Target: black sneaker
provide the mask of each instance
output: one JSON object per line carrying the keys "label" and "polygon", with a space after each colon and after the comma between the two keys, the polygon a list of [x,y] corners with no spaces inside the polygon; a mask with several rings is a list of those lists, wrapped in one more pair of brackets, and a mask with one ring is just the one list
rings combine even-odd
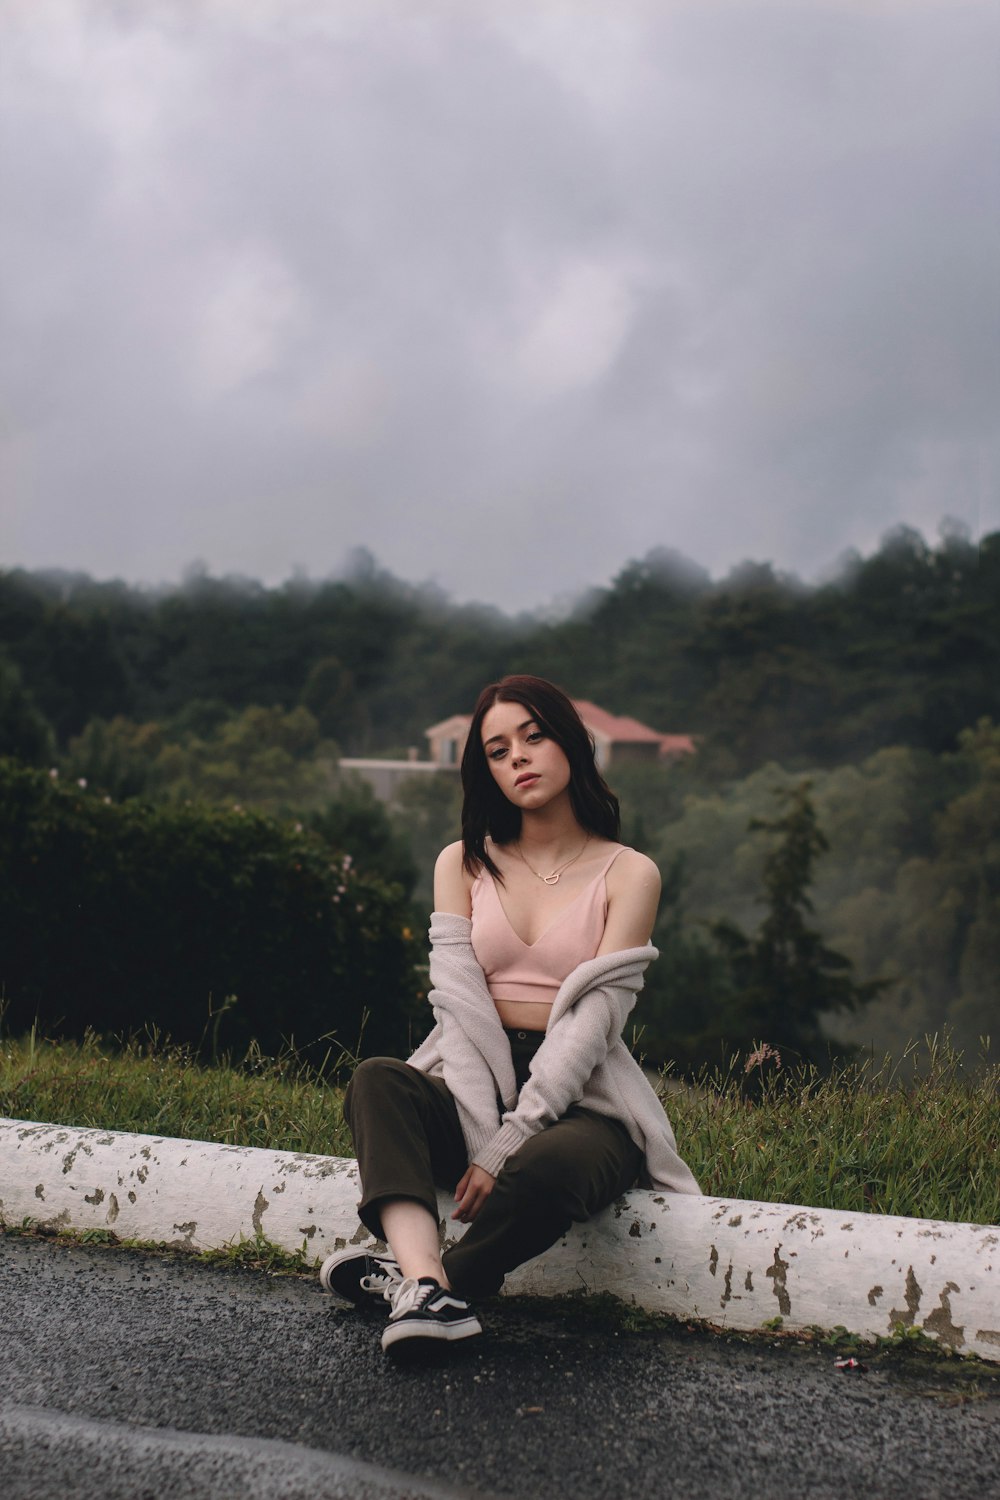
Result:
{"label": "black sneaker", "polygon": [[382,1300],[389,1301],[392,1290],[405,1280],[398,1265],[391,1256],[379,1256],[353,1249],[346,1249],[329,1256],[320,1267],[319,1276],[322,1287],[342,1300],[359,1306]]}
{"label": "black sneaker", "polygon": [[398,1349],[415,1340],[446,1341],[463,1340],[482,1333],[482,1327],[466,1301],[440,1286],[432,1277],[407,1278],[393,1288],[390,1298],[392,1306],[388,1325],[383,1332],[381,1341],[383,1350]]}

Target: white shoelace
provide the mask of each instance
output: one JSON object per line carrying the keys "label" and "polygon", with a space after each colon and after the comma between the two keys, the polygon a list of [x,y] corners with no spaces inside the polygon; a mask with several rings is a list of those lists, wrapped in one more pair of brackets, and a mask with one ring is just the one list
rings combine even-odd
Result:
{"label": "white shoelace", "polygon": [[380,1270],[368,1275],[363,1276],[360,1280],[360,1285],[363,1290],[373,1293],[381,1292],[386,1299],[390,1301],[390,1294],[393,1287],[401,1283],[403,1279],[401,1273],[395,1268],[388,1266],[383,1266]]}
{"label": "white shoelace", "polygon": [[422,1283],[416,1278],[410,1277],[388,1287],[384,1293],[385,1299],[391,1303],[390,1320],[398,1318],[421,1307],[425,1301],[439,1289],[435,1283]]}

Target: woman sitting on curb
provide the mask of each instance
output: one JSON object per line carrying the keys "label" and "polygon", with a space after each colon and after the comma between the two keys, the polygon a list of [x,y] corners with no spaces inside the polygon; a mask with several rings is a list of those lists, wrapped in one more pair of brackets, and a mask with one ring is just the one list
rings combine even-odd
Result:
{"label": "woman sitting on curb", "polygon": [[[383,1296],[392,1307],[381,1345],[397,1355],[435,1340],[464,1340],[483,1331],[469,1301],[498,1293],[507,1272],[555,1244],[573,1222],[588,1219],[638,1182],[656,1189],[697,1194],[699,1185],[678,1155],[668,1118],[621,1036],[655,949],[649,944],[660,892],[659,871],[645,855],[619,844],[619,804],[597,769],[592,741],[570,700],[556,686],[532,676],[513,676],[485,687],[477,702],[462,762],[462,840],[446,847],[436,863],[429,967],[435,1028],[408,1061],[375,1057],[359,1064],[344,1099],[362,1183],[361,1222],[390,1249],[385,1256],[345,1249],[327,1258],[319,1273],[324,1287],[355,1304]],[[456,1185],[454,1218],[470,1228],[441,1256],[435,1187]]]}

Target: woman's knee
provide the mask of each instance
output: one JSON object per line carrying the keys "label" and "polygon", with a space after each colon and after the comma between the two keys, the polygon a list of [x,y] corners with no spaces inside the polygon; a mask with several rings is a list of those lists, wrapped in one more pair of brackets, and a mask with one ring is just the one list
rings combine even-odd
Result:
{"label": "woman's knee", "polygon": [[408,1082],[407,1074],[412,1073],[407,1064],[396,1058],[379,1056],[366,1059],[358,1064],[344,1094],[343,1107],[344,1117],[350,1127],[352,1111],[385,1097],[386,1093]]}
{"label": "woman's knee", "polygon": [[572,1131],[553,1127],[530,1138],[506,1163],[501,1174],[505,1193],[521,1204],[531,1205],[536,1209],[549,1207],[576,1220],[586,1219],[610,1202],[634,1182],[642,1156],[627,1138],[620,1140],[612,1127],[601,1122],[596,1130],[573,1127]]}

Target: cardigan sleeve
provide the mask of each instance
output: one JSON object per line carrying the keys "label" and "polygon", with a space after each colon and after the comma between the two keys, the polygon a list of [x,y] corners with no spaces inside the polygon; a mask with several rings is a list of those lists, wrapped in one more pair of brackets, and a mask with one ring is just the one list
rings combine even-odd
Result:
{"label": "cardigan sleeve", "polygon": [[456,1019],[446,1009],[436,1010],[442,1028],[441,1049],[441,1074],[455,1102],[470,1161],[497,1132],[500,1116],[495,1079],[487,1061]]}
{"label": "cardigan sleeve", "polygon": [[[433,913],[431,929],[430,976],[432,986],[429,998],[435,1014],[437,1045],[432,1071],[442,1076],[456,1103],[470,1160],[498,1131],[500,1120],[500,1098],[511,1102],[517,1093],[509,1051],[485,978],[471,947],[469,920],[452,914]],[[410,1061],[420,1067],[422,1048]]]}
{"label": "cardigan sleeve", "polygon": [[498,1130],[474,1155],[474,1163],[496,1177],[508,1156],[521,1147],[528,1138],[560,1119],[571,1105],[579,1101],[594,1070],[605,1060],[634,1005],[642,980],[640,970],[627,983],[624,979],[592,987],[563,1013],[547,1033],[531,1064],[529,1078],[522,1088],[515,1108],[504,1114]]}

